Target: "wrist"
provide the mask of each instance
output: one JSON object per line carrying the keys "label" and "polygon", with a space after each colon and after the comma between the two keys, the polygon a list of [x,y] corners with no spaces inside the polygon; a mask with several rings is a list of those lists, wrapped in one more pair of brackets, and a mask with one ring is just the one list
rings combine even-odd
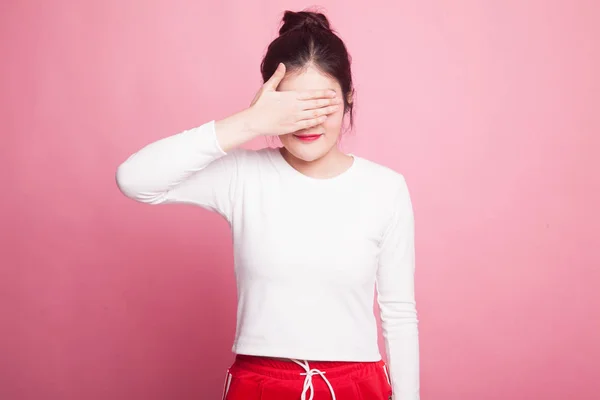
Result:
{"label": "wrist", "polygon": [[228,152],[234,148],[239,146],[251,140],[260,135],[253,129],[252,114],[249,110],[244,110],[242,111],[215,122],[215,130],[219,144],[223,151]]}
{"label": "wrist", "polygon": [[251,106],[235,115],[239,118],[240,124],[240,131],[242,135],[250,140],[260,136],[265,135],[257,128],[256,119],[256,110]]}

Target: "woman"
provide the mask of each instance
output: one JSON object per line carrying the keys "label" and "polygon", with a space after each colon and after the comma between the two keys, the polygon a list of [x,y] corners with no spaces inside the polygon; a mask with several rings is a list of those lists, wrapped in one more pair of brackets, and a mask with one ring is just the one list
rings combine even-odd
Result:
{"label": "woman", "polygon": [[[345,116],[352,122],[353,98],[350,58],[342,40],[331,30],[327,18],[321,13],[286,11],[278,37],[270,45],[261,65],[264,84],[248,109],[149,144],[127,159],[117,170],[117,181],[121,191],[132,199],[149,204],[190,203],[217,212],[229,222],[233,232],[238,298],[237,327],[233,349],[237,358],[227,373],[223,399],[231,400],[340,399],[388,399],[411,400],[419,399],[419,359],[417,317],[414,294],[413,214],[408,189],[402,175],[360,157],[344,154],[337,146]],[[389,369],[378,351],[376,320],[372,309],[375,287],[380,308]],[[278,136],[284,146],[251,151],[238,146],[258,136]]]}

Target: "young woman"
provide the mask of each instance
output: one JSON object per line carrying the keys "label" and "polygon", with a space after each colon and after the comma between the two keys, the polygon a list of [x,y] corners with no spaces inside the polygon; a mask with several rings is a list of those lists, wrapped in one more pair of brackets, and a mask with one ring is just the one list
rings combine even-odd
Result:
{"label": "young woman", "polygon": [[[286,11],[278,37],[270,45],[261,65],[264,84],[249,108],[218,121],[212,121],[145,146],[118,167],[117,180],[120,190],[128,197],[148,204],[191,203],[220,214],[228,221],[233,231],[238,298],[237,327],[233,350],[237,356],[227,375],[223,397],[227,400],[288,400],[307,399],[369,400],[390,399],[419,400],[419,346],[414,290],[414,254],[413,213],[408,190],[403,175],[355,155],[344,154],[337,145],[345,118],[352,122],[353,90],[349,55],[342,40],[331,30],[327,19],[322,13]],[[249,151],[238,146],[258,136],[278,136],[283,147]],[[388,363],[384,363],[378,349],[376,321],[373,311],[375,288],[380,309]]]}

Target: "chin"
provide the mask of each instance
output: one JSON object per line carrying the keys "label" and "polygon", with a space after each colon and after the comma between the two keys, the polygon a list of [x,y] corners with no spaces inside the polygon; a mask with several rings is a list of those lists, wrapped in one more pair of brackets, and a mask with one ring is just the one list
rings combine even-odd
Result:
{"label": "chin", "polygon": [[287,137],[281,141],[287,152],[297,159],[307,162],[311,162],[319,159],[326,155],[331,150],[332,146],[328,145],[328,143],[313,143],[309,144],[301,143],[295,143],[297,139],[291,137]]}

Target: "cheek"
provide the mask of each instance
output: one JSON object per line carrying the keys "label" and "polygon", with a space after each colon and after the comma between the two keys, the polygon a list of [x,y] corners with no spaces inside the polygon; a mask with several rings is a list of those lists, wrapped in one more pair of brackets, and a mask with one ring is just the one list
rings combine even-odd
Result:
{"label": "cheek", "polygon": [[291,142],[291,138],[292,134],[284,134],[286,135],[281,135],[278,137],[282,145],[286,146]]}
{"label": "cheek", "polygon": [[323,124],[323,126],[326,130],[328,134],[333,134],[337,135],[340,131],[342,126],[344,114],[342,110],[330,115],[327,120]]}

